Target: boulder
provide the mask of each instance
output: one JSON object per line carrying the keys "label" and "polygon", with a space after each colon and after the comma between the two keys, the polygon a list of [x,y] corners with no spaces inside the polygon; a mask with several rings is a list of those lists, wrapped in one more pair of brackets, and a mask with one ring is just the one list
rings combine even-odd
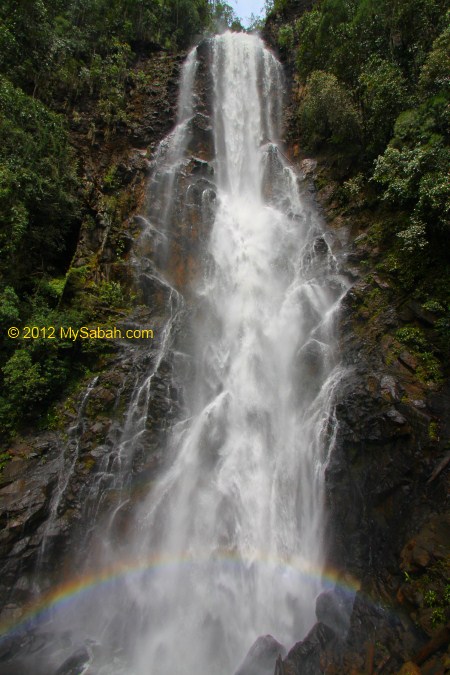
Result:
{"label": "boulder", "polygon": [[265,635],[258,638],[250,649],[242,664],[234,675],[273,675],[277,659],[280,654],[283,657],[286,653],[286,648],[270,635]]}
{"label": "boulder", "polygon": [[55,673],[55,675],[78,675],[85,670],[84,668],[90,660],[91,656],[87,648],[84,646],[75,651],[70,657],[65,660]]}
{"label": "boulder", "polygon": [[316,623],[303,641],[296,644],[289,652],[284,662],[285,672],[294,675],[317,675],[322,672],[321,665],[321,660],[325,651],[334,644],[338,642],[335,632],[329,627],[322,623]]}
{"label": "boulder", "polygon": [[346,595],[335,590],[331,590],[323,592],[319,595],[316,601],[316,617],[319,622],[332,629],[335,633],[341,637],[345,637],[350,625],[350,618],[353,604],[354,594],[350,594]]}

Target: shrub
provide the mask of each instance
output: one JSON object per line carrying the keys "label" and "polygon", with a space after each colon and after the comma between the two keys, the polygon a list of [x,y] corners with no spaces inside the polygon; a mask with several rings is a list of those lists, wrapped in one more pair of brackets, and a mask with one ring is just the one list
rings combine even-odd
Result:
{"label": "shrub", "polygon": [[99,289],[98,288],[99,293],[98,297],[101,302],[113,307],[121,306],[123,304],[124,300],[123,294],[121,286],[119,282],[111,281],[105,281],[100,284]]}
{"label": "shrub", "polygon": [[294,30],[292,26],[288,24],[281,26],[278,32],[277,38],[277,42],[280,49],[288,51],[292,50],[294,43]]}
{"label": "shrub", "polygon": [[373,57],[366,65],[359,78],[359,87],[362,105],[364,128],[368,154],[374,157],[384,150],[392,135],[394,124],[399,112],[407,106],[408,102],[406,84],[399,68],[393,64],[378,57]]}
{"label": "shrub", "polygon": [[[2,272],[6,269],[16,278],[22,274],[29,277],[30,266],[41,266],[44,259],[48,265],[65,263],[68,235],[77,218],[77,206],[75,165],[62,118],[48,110],[44,105],[28,96],[14,86],[4,77],[0,76],[0,247],[2,255]],[[26,248],[22,245],[26,239]]]}
{"label": "shrub", "polygon": [[[444,89],[447,93],[450,88],[450,26],[448,26],[435,41],[432,49],[429,53],[422,68],[419,79],[419,84],[422,94],[434,96]],[[450,11],[447,18],[450,20]]]}
{"label": "shrub", "polygon": [[338,81],[334,75],[321,71],[314,71],[308,79],[299,113],[300,125],[305,145],[312,149],[320,147],[323,143],[328,142],[336,146],[354,146],[359,143],[361,131],[360,118],[349,93]]}

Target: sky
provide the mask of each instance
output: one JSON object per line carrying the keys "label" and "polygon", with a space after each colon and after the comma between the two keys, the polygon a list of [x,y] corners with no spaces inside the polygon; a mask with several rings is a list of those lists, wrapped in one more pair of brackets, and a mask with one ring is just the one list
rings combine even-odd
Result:
{"label": "sky", "polygon": [[228,0],[228,4],[233,8],[236,14],[241,20],[243,25],[246,26],[248,23],[248,19],[252,13],[256,15],[264,14],[264,0]]}

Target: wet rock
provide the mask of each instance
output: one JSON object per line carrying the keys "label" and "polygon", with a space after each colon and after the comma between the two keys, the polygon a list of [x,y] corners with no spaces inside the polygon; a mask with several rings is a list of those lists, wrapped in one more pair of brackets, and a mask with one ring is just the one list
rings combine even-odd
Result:
{"label": "wet rock", "polygon": [[303,173],[305,177],[313,176],[316,170],[317,166],[317,161],[313,159],[310,159],[306,158],[300,162],[300,169],[302,173]]}
{"label": "wet rock", "polygon": [[414,317],[418,319],[422,323],[427,326],[434,326],[438,318],[436,314],[430,311],[425,308],[419,303],[413,299],[409,299],[406,306],[411,312]]}
{"label": "wet rock", "polygon": [[189,168],[192,175],[200,176],[206,178],[211,178],[214,174],[214,170],[210,163],[197,157],[193,157],[190,161],[190,166]]}
{"label": "wet rock", "polygon": [[398,384],[394,377],[386,374],[381,377],[380,383],[381,391],[382,396],[388,399],[395,400],[399,400],[399,393]]}
{"label": "wet rock", "polygon": [[319,595],[316,601],[316,617],[318,622],[323,624],[333,630],[338,636],[342,638],[346,635],[350,625],[350,619],[353,603],[353,596],[340,593],[336,590],[324,591]]}
{"label": "wet rock", "polygon": [[43,517],[48,499],[48,488],[57,473],[57,466],[55,461],[52,465],[46,467],[47,471],[39,470],[36,466],[36,471],[31,475],[27,473],[19,479],[12,482],[0,490],[0,519],[5,521],[4,523],[6,530],[12,533],[16,531],[24,531],[37,520]]}
{"label": "wet rock", "polygon": [[399,362],[412,372],[416,372],[418,365],[418,361],[416,357],[410,353],[405,350],[400,353],[398,357]]}
{"label": "wet rock", "polygon": [[242,664],[234,675],[273,675],[276,661],[279,656],[283,657],[286,653],[286,648],[270,635],[266,635],[258,638],[250,649]]}
{"label": "wet rock", "polygon": [[374,281],[379,288],[383,290],[387,290],[391,287],[389,283],[384,279],[382,279],[379,275],[375,274],[372,277]]}
{"label": "wet rock", "polygon": [[394,408],[392,408],[386,412],[386,416],[395,424],[401,426],[405,425],[406,423],[406,419]]}
{"label": "wet rock", "polygon": [[284,662],[285,671],[291,675],[317,675],[322,672],[321,665],[321,660],[323,655],[326,650],[333,646],[337,647],[338,641],[335,632],[330,628],[322,623],[317,623],[311,630],[303,641],[296,644],[289,652]]}
{"label": "wet rock", "polygon": [[415,537],[408,541],[401,552],[401,569],[409,573],[426,567],[432,559],[446,561],[448,554],[448,543],[450,540],[450,514],[434,515],[421,529]]}
{"label": "wet rock", "polygon": [[327,185],[317,192],[317,199],[321,204],[326,206],[330,206],[330,205],[338,187],[338,183],[329,182]]}
{"label": "wet rock", "polygon": [[192,133],[190,142],[188,148],[189,152],[204,161],[213,159],[214,155],[214,136],[212,127],[209,118],[201,113],[197,113],[194,117],[191,124]]}
{"label": "wet rock", "polygon": [[117,170],[117,177],[125,186],[131,182],[138,172],[143,172],[147,171],[149,167],[149,163],[145,156],[139,150],[127,158],[127,161],[118,165]]}
{"label": "wet rock", "polygon": [[319,255],[325,255],[329,253],[329,247],[324,237],[321,236],[316,238],[313,245],[314,249],[314,252]]}
{"label": "wet rock", "polygon": [[84,672],[83,666],[84,668],[91,658],[91,655],[86,647],[81,647],[75,652],[69,658],[65,660],[63,664],[56,670],[55,675],[80,675],[80,672]]}
{"label": "wet rock", "polygon": [[418,400],[412,400],[412,403],[415,407],[423,410],[424,409],[427,407],[425,401],[417,399]]}
{"label": "wet rock", "polygon": [[344,272],[346,276],[348,276],[351,281],[357,281],[361,278],[361,274],[360,270],[356,267],[352,267],[346,266]]}
{"label": "wet rock", "polygon": [[5,485],[12,482],[17,479],[22,475],[24,471],[27,466],[27,460],[18,458],[13,458],[13,460],[6,465],[0,475],[0,485]]}

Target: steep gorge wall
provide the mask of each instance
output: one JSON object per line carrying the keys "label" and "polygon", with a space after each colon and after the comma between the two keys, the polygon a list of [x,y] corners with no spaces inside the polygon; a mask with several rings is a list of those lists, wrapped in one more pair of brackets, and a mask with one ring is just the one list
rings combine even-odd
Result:
{"label": "steep gorge wall", "polygon": [[[353,284],[342,302],[340,328],[341,347],[347,372],[340,391],[336,409],[338,430],[335,448],[327,468],[328,540],[328,565],[332,574],[337,574],[337,591],[320,599],[316,611],[318,622],[306,639],[294,647],[277,669],[277,675],[308,673],[445,673],[449,662],[449,546],[450,538],[449,485],[450,393],[448,376],[435,380],[425,368],[419,354],[396,340],[397,330],[416,325],[433,344],[436,317],[398,287],[394,280],[380,270],[386,252],[376,235],[377,221],[383,215],[362,204],[344,206],[338,195],[345,178],[330,156],[308,157],[302,151],[297,119],[297,85],[294,76],[289,83],[286,109],[288,152],[315,188],[316,199],[328,223],[342,270]],[[289,16],[279,12],[270,16],[264,36],[276,48],[277,30],[310,9],[311,4],[297,11],[292,3]],[[289,74],[294,72],[293,54],[283,54]]]}
{"label": "steep gorge wall", "polygon": [[[11,445],[12,460],[5,467],[0,477],[0,521],[1,525],[0,570],[1,621],[8,625],[19,621],[25,608],[35,595],[36,572],[38,568],[44,587],[64,576],[65,562],[75,539],[82,509],[82,498],[90,481],[94,481],[101,462],[97,449],[101,441],[112,435],[131,395],[130,379],[136,366],[123,358],[123,343],[110,342],[88,362],[88,373],[55,408],[53,428],[40,433],[31,433],[16,438]],[[71,139],[77,153],[83,186],[84,218],[76,251],[67,278],[63,301],[68,306],[92,306],[102,327],[150,325],[157,332],[167,318],[163,298],[155,289],[153,306],[147,308],[137,286],[129,254],[142,229],[139,214],[145,211],[146,188],[152,156],[159,142],[174,124],[180,66],[184,57],[159,53],[143,59],[135,66],[135,87],[127,93],[126,122],[111,128],[106,127],[98,115],[93,101],[87,98],[79,102],[71,121]],[[168,363],[162,363],[154,385],[159,388],[153,406],[154,437],[161,432],[164,416],[168,414],[166,398]],[[97,288],[102,285],[107,289],[120,289],[120,298],[96,297]],[[51,515],[57,493],[64,487],[56,514]],[[148,470],[154,469],[157,460],[153,455],[148,461]],[[148,342],[136,343],[136,350],[148,350]],[[11,647],[8,642],[1,650],[7,660]],[[52,525],[49,532],[47,523],[52,515]],[[48,540],[43,553],[44,539]]]}
{"label": "steep gorge wall", "polygon": [[[335,239],[335,252],[353,284],[342,306],[341,342],[348,373],[338,406],[339,434],[327,473],[329,517],[329,564],[357,593],[353,610],[339,607],[338,614],[350,630],[346,638],[335,634],[336,610],[333,597],[318,613],[321,624],[288,655],[279,673],[303,673],[399,672],[403,661],[426,661],[423,673],[445,672],[445,621],[435,621],[448,580],[448,458],[450,394],[447,383],[434,385],[420,379],[420,364],[414,354],[398,350],[392,334],[407,321],[414,321],[428,331],[433,331],[433,318],[409,299],[401,296],[389,280],[375,271],[380,254],[370,237],[370,213],[344,213],[336,200],[337,183],[329,166],[306,162],[296,149],[295,117],[291,115],[288,136],[293,140],[290,153],[307,178],[317,184],[317,196]],[[137,215],[144,210],[149,162],[158,142],[173,124],[180,61],[160,54],[139,66],[151,77],[142,90],[130,93],[128,123],[107,139],[94,126],[88,108],[74,121],[73,140],[82,160],[86,189],[86,204],[93,217],[83,226],[67,289],[68,301],[81,300],[88,278],[118,281],[132,294],[137,292],[128,254],[142,227]],[[19,619],[23,607],[33,596],[32,579],[60,469],[61,455],[67,442],[63,429],[75,425],[86,379],[70,401],[62,404],[59,429],[20,439],[13,448],[14,459],[4,470],[0,491],[2,531],[2,619]],[[97,379],[90,393],[80,431],[81,448],[73,479],[62,503],[43,571],[53,566],[56,579],[61,574],[70,539],[80,519],[82,486],[94,477],[99,458],[92,452],[108,434],[132,393],[122,386],[130,369],[117,346],[101,358],[96,368]],[[194,208],[174,249],[171,273],[174,283],[182,288],[188,275],[195,274],[196,221]],[[170,363],[164,362],[159,375],[160,397],[153,402],[152,452],[140,459],[135,469],[151,476],[159,464],[156,440],[168,412],[165,401],[177,394],[166,390]],[[147,311],[137,296],[133,320],[162,326],[166,320],[163,295],[152,288],[153,309]],[[197,154],[200,160],[208,160],[208,119],[198,117]],[[105,308],[104,321],[127,321],[122,308]],[[201,162],[189,169],[198,177],[206,168]],[[427,593],[436,594],[436,603],[428,605]],[[431,659],[422,649],[430,644]],[[286,110],[296,110],[292,98]],[[2,653],[7,660],[10,645]],[[113,210],[123,216],[111,218]],[[83,270],[83,282],[76,270]]]}
{"label": "steep gorge wall", "polygon": [[[208,162],[213,153],[210,113],[209,51],[206,42],[199,47],[198,97],[202,102],[192,123],[190,148],[193,157],[185,166],[178,187],[180,197],[173,206],[172,222],[168,228],[169,254],[165,264],[167,283],[158,276],[159,236],[142,236],[148,225],[145,215],[158,205],[158,192],[149,188],[149,176],[155,181],[153,160],[158,156],[160,143],[175,125],[181,66],[185,55],[175,57],[162,53],[141,60],[136,67],[139,86],[128,92],[126,122],[111,130],[100,126],[91,101],[82,102],[73,119],[72,140],[78,154],[83,179],[86,216],[66,283],[63,301],[72,306],[89,305],[96,314],[96,326],[121,328],[152,327],[155,340],[110,341],[92,356],[86,376],[55,408],[55,428],[41,433],[30,432],[13,442],[11,462],[5,467],[0,484],[0,517],[3,528],[0,555],[2,611],[0,617],[1,630],[15,629],[0,643],[0,668],[11,674],[34,668],[37,675],[46,647],[38,641],[39,658],[32,656],[37,642],[30,623],[22,623],[33,613],[37,597],[72,579],[89,565],[90,554],[98,549],[102,521],[115,512],[113,536],[126,537],[137,505],[164,462],[165,435],[182,404],[175,354],[179,329],[174,321],[173,334],[165,345],[168,324],[173,320],[172,296],[181,293],[189,303],[189,286],[199,270],[201,223],[206,223],[202,193],[210,177]],[[120,468],[121,444],[134,446],[128,476],[114,475]],[[120,290],[120,298],[94,297],[100,287]],[[189,338],[189,315],[184,323],[180,349]],[[136,407],[130,405],[141,388],[149,395],[136,398]],[[189,192],[190,198],[184,206],[184,196]]]}

